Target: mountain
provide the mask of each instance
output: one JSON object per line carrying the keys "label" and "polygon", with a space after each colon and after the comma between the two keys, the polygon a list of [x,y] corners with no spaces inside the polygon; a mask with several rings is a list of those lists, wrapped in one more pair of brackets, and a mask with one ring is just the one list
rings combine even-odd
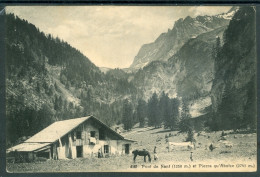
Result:
{"label": "mountain", "polygon": [[91,114],[97,116],[109,126],[121,122],[121,111],[122,103],[125,98],[132,100],[137,99],[131,95],[138,95],[137,90],[133,84],[128,82],[128,77],[126,73],[121,70],[111,70],[104,73],[85,56],[72,46],[58,38],[54,38],[50,35],[39,31],[34,25],[11,14],[6,14],[5,18],[6,34],[5,39],[6,61],[6,106],[7,128],[7,138],[8,142],[13,142],[19,137],[32,135],[55,121],[75,117],[85,116]]}
{"label": "mountain", "polygon": [[256,35],[255,26],[256,24],[255,11],[254,7],[242,7],[233,17],[225,33],[223,46],[219,49],[219,53],[215,59],[215,76],[211,90],[212,110],[214,118],[211,121],[211,129],[226,129],[252,128],[256,128]]}
{"label": "mountain", "polygon": [[136,87],[144,92],[143,96],[146,101],[154,92],[160,93],[164,91],[168,93],[169,97],[181,97],[186,100],[194,104],[195,107],[197,102],[203,103],[205,105],[201,108],[192,108],[190,109],[194,109],[192,116],[196,116],[200,115],[197,109],[202,109],[207,106],[211,104],[210,98],[210,94],[212,83],[214,76],[213,69],[214,71],[214,60],[212,57],[212,53],[214,46],[216,42],[216,36],[219,36],[221,40],[224,32],[227,26],[223,26],[214,30],[199,35],[195,38],[190,39],[180,48],[178,52],[166,61],[154,61],[138,71],[135,75],[132,81]]}
{"label": "mountain", "polygon": [[167,61],[171,57],[191,38],[195,38],[199,35],[211,31],[220,27],[228,25],[231,17],[237,9],[237,7],[231,9],[226,13],[218,15],[212,16],[198,16],[192,19],[189,15],[184,19],[182,18],[176,21],[172,29],[169,29],[167,33],[163,33],[152,43],[143,45],[139,51],[130,67],[133,70],[137,70],[147,65],[153,61]]}
{"label": "mountain", "polygon": [[217,16],[220,18],[224,18],[230,20],[231,20],[234,15],[239,9],[239,7],[238,6],[234,6],[226,13],[218,14]]}
{"label": "mountain", "polygon": [[[122,123],[123,105],[125,98],[133,109],[132,122],[138,122],[137,105],[144,105],[138,110],[156,110],[149,108],[152,95],[156,98],[154,102],[163,103],[168,106],[166,110],[171,110],[173,105],[179,111],[179,102],[187,107],[186,111],[194,117],[203,116],[203,122],[207,119],[207,125],[211,130],[246,128],[255,128],[256,96],[256,53],[255,30],[255,9],[250,7],[243,7],[239,8],[231,8],[229,12],[213,16],[199,16],[195,18],[188,17],[177,21],[172,30],[159,36],[154,43],[144,45],[140,50],[134,62],[130,68],[118,69],[98,68],[85,56],[81,52],[62,40],[43,33],[32,24],[11,14],[5,15],[6,34],[5,39],[6,61],[6,112],[7,142],[13,143],[19,138],[32,135],[55,121],[92,114],[104,121],[109,126]],[[162,117],[162,106],[155,113]],[[164,101],[160,98],[164,94]],[[143,121],[147,118],[143,117]]]}

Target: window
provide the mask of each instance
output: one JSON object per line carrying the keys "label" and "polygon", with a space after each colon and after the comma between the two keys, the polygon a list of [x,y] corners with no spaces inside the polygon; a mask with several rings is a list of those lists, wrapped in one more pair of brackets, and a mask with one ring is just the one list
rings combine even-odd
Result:
{"label": "window", "polygon": [[91,137],[95,137],[95,131],[90,131],[90,135]]}
{"label": "window", "polygon": [[101,140],[105,140],[105,134],[104,129],[99,129],[99,139]]}
{"label": "window", "polygon": [[82,138],[81,134],[82,135],[81,131],[77,131],[76,134],[76,139],[81,139]]}
{"label": "window", "polygon": [[109,153],[109,145],[104,145],[104,153]]}

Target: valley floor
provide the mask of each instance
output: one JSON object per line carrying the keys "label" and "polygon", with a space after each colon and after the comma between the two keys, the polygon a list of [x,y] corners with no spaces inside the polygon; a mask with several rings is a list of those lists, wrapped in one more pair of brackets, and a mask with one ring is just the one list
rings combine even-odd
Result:
{"label": "valley floor", "polygon": [[[221,140],[221,131],[207,133],[201,132],[199,136],[195,132],[196,146],[196,150],[188,150],[187,147],[167,150],[168,144],[165,137],[169,136],[168,141],[173,142],[182,142],[186,139],[186,134],[178,134],[177,131],[167,131],[162,128],[156,129],[150,127],[144,128],[136,128],[129,132],[123,134],[126,138],[130,138],[138,141],[132,145],[132,150],[137,149],[147,149],[153,158],[153,152],[154,146],[156,146],[159,159],[157,161],[147,162],[145,164],[143,157],[137,156],[135,164],[134,162],[132,154],[125,156],[115,156],[107,158],[86,158],[62,160],[48,160],[44,162],[26,163],[7,163],[7,172],[16,172],[20,173],[27,172],[88,172],[121,171],[130,171],[134,172],[143,171],[167,171],[176,172],[180,171],[184,172],[195,171],[255,171],[256,169],[257,148],[256,133],[252,133],[248,134],[244,133],[240,133],[226,132],[225,140]],[[211,143],[216,147],[213,151],[208,150]],[[190,157],[192,151],[192,162]]]}

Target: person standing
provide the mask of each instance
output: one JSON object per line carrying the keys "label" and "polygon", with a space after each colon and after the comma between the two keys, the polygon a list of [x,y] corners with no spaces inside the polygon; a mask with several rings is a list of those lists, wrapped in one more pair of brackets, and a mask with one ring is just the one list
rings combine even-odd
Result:
{"label": "person standing", "polygon": [[154,148],[154,159],[155,161],[158,160],[157,149],[156,145]]}
{"label": "person standing", "polygon": [[102,158],[102,154],[101,147],[98,151],[98,158]]}

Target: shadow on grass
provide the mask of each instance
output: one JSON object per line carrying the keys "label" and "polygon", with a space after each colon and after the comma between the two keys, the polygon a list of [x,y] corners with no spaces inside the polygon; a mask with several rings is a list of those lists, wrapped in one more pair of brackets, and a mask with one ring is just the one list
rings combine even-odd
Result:
{"label": "shadow on grass", "polygon": [[150,129],[141,130],[137,131],[137,133],[149,131],[156,129],[158,128],[148,128]]}
{"label": "shadow on grass", "polygon": [[151,134],[166,133],[169,132],[173,131],[169,129],[167,130],[163,130],[152,133]]}
{"label": "shadow on grass", "polygon": [[231,134],[247,134],[256,133],[257,131],[253,129],[254,130],[240,130],[232,132],[229,133]]}

